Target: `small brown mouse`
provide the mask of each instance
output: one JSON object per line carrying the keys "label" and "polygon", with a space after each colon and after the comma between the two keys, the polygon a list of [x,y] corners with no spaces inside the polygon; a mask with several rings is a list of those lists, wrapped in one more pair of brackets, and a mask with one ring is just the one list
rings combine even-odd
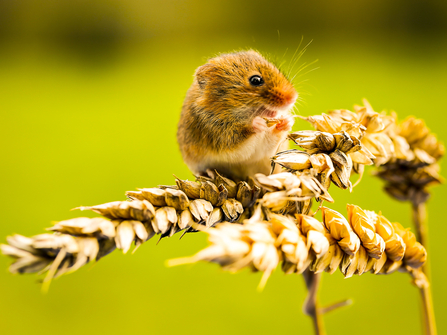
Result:
{"label": "small brown mouse", "polygon": [[[249,50],[233,53],[223,54],[211,59],[196,70],[193,83],[187,93],[183,106],[178,127],[177,138],[183,158],[188,166],[195,175],[203,175],[207,169],[214,169],[226,176],[240,181],[256,173],[269,174],[271,168],[270,157],[279,151],[287,149],[286,137],[294,122],[291,112],[298,95],[294,87],[281,71],[256,51]],[[273,126],[268,127],[265,118],[274,118],[281,120]]]}

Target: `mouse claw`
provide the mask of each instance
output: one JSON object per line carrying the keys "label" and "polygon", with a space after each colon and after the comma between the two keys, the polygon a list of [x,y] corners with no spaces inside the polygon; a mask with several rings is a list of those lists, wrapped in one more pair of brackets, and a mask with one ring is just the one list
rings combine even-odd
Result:
{"label": "mouse claw", "polygon": [[292,128],[294,123],[294,119],[293,116],[289,116],[280,120],[280,122],[276,124],[276,130],[281,131],[291,131]]}
{"label": "mouse claw", "polygon": [[254,132],[262,132],[267,130],[268,128],[266,121],[261,117],[258,116],[253,119],[252,125]]}

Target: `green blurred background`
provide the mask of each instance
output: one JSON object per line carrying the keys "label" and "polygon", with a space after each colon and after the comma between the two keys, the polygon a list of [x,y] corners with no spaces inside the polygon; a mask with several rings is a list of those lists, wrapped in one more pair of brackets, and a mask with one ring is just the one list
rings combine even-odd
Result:
{"label": "green blurred background", "polygon": [[[303,37],[305,43],[313,41],[299,63],[319,61],[296,81],[304,101],[298,108],[302,115],[318,114],[334,108],[350,108],[366,96],[377,111],[394,109],[402,119],[411,114],[424,118],[431,129],[445,141],[447,57],[447,3],[443,1],[351,1],[206,1],[140,0],[112,1],[0,0],[0,123],[1,157],[0,174],[2,218],[0,242],[13,233],[32,235],[42,233],[52,222],[89,214],[69,210],[74,207],[123,200],[125,190],[173,183],[172,173],[182,178],[192,177],[183,163],[175,139],[176,127],[182,102],[196,68],[215,54],[243,48],[255,48],[289,62]],[[156,239],[147,242],[133,255],[114,252],[94,266],[89,265],[77,272],[54,281],[48,294],[41,294],[37,276],[13,276],[6,271],[11,260],[0,256],[0,334],[137,334],[237,334],[312,333],[311,321],[300,312],[306,292],[301,277],[275,271],[262,294],[255,291],[261,275],[246,271],[232,275],[221,271],[216,265],[204,264],[167,268],[164,260],[193,254],[206,245],[206,235],[190,234],[179,241],[178,236],[156,243]],[[364,275],[345,280],[339,272],[331,276],[324,274],[320,299],[323,305],[351,297],[355,305],[325,315],[328,334],[421,334],[419,295],[407,275],[398,273],[387,276]],[[444,249],[447,230],[444,220],[446,187],[436,187],[428,206],[429,211],[433,293],[439,333],[447,333],[447,272]],[[382,183],[369,175],[372,169],[352,194],[330,188],[336,203],[331,207],[344,213],[347,201],[372,210],[381,210],[392,220],[411,227],[410,206],[389,199],[381,190]],[[304,121],[297,121],[294,129],[310,129]]]}

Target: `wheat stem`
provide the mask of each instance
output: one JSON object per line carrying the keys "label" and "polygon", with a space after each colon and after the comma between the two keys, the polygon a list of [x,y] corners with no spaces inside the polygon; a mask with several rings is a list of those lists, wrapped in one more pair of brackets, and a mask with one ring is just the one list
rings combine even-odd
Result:
{"label": "wheat stem", "polygon": [[320,309],[320,313],[322,314],[326,314],[339,308],[347,306],[352,304],[354,302],[350,299],[346,299],[344,300],[343,300],[325,307],[321,307]]}
{"label": "wheat stem", "polygon": [[[426,204],[424,203],[417,203],[413,202],[412,207],[413,221],[415,225],[416,231],[416,235],[419,242],[428,250],[428,228],[426,222],[427,221]],[[423,267],[425,274],[429,277],[429,271],[428,263],[429,265],[428,259]]]}
{"label": "wheat stem", "polygon": [[[426,335],[436,335],[437,333],[434,311],[432,298],[430,286],[419,289],[421,294],[421,300],[423,312],[423,316],[424,330]],[[412,210],[413,215],[413,219],[416,229],[418,239],[423,246],[428,250],[428,231],[426,209],[426,203],[413,203]],[[430,269],[429,260],[428,258],[423,267],[423,271],[430,280]]]}
{"label": "wheat stem", "polygon": [[326,335],[321,311],[318,307],[317,296],[319,285],[321,277],[321,273],[316,274],[309,271],[310,270],[305,270],[303,274],[304,279],[308,290],[308,294],[303,307],[304,313],[311,317],[313,320],[314,329],[316,335]]}

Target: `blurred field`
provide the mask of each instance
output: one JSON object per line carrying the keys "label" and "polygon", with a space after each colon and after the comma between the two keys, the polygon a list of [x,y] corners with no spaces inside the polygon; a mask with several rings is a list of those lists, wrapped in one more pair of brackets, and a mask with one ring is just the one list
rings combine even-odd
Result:
{"label": "blurred field", "polygon": [[[333,108],[350,108],[366,97],[377,110],[395,110],[401,118],[412,115],[424,118],[432,131],[445,141],[447,56],[446,6],[442,3],[372,2],[363,6],[346,0],[332,6],[277,3],[250,2],[150,1],[143,5],[136,0],[127,2],[108,1],[59,3],[55,1],[0,2],[0,200],[3,217],[0,227],[0,242],[13,233],[32,235],[42,233],[52,222],[88,214],[69,210],[74,207],[124,199],[125,190],[173,183],[172,173],[182,178],[191,178],[177,148],[175,133],[181,104],[195,68],[217,53],[242,48],[255,48],[289,62],[303,35],[305,42],[313,41],[300,61],[309,63],[317,59],[316,70],[302,75],[297,81],[304,98],[299,110],[302,115],[318,114]],[[192,254],[206,245],[206,236],[199,234],[190,234],[179,241],[177,236],[157,243],[155,239],[146,243],[133,255],[124,255],[116,251],[96,264],[54,281],[48,294],[41,294],[37,276],[12,276],[6,270],[10,260],[0,256],[0,296],[0,334],[129,334],[134,332],[152,334],[260,334],[289,333],[312,334],[311,321],[300,312],[306,291],[300,276],[284,276],[279,270],[273,275],[262,294],[255,291],[261,275],[247,272],[231,275],[210,264],[166,268],[164,262],[168,259]],[[417,293],[406,275],[397,273],[387,276],[364,275],[345,280],[340,273],[324,275],[320,299],[323,305],[350,297],[355,305],[324,316],[328,334],[421,334]],[[429,203],[430,243],[434,302],[439,334],[447,333],[447,320],[443,317],[447,309],[447,270],[443,256],[447,229],[443,219],[447,189],[437,186]],[[411,227],[410,207],[387,198],[381,189],[381,182],[368,174],[352,194],[331,188],[330,193],[337,201],[331,207],[344,213],[347,202],[384,213],[390,219]],[[311,129],[304,121],[297,121],[295,129]]]}

